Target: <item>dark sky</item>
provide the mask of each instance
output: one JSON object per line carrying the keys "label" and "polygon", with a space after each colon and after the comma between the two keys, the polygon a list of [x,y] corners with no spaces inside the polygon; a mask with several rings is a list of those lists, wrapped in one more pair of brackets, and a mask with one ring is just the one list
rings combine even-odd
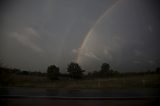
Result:
{"label": "dark sky", "polygon": [[35,70],[45,71],[49,65],[54,64],[60,67],[61,71],[66,71],[65,69],[70,62],[77,62],[81,65],[83,69],[90,71],[99,70],[102,63],[106,62],[110,64],[112,68],[122,72],[127,71],[142,71],[154,68],[160,66],[160,51],[159,47],[160,43],[159,41],[160,37],[160,21],[159,2],[156,0],[13,0],[1,3],[0,20],[1,23],[0,28],[0,62],[9,67],[17,68],[34,71]]}

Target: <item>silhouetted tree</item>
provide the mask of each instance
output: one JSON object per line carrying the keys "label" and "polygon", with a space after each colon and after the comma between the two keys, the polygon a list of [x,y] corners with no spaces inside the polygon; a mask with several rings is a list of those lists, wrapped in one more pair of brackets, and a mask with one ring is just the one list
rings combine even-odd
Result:
{"label": "silhouetted tree", "polygon": [[107,63],[103,63],[101,67],[100,74],[101,77],[107,77],[112,75],[113,71],[114,70],[110,70],[110,65]]}
{"label": "silhouetted tree", "polygon": [[21,74],[24,75],[29,75],[29,71],[22,71]]}
{"label": "silhouetted tree", "polygon": [[58,80],[59,79],[60,71],[59,73],[59,68],[58,67],[54,65],[50,65],[47,70],[47,77],[51,80]]}
{"label": "silhouetted tree", "polygon": [[109,72],[110,68],[110,65],[107,63],[103,63],[101,67],[101,71],[102,73],[105,72]]}
{"label": "silhouetted tree", "polygon": [[73,62],[69,64],[67,70],[69,73],[71,77],[71,78],[76,79],[81,79],[83,75],[84,70],[82,70],[78,63],[73,63]]}
{"label": "silhouetted tree", "polygon": [[12,71],[13,74],[20,74],[21,72],[21,70],[20,69],[14,68]]}
{"label": "silhouetted tree", "polygon": [[11,83],[12,83],[13,77],[12,76],[11,69],[3,67],[0,66],[0,86],[3,85],[1,86],[6,86]]}
{"label": "silhouetted tree", "polygon": [[157,67],[156,69],[156,73],[160,73],[160,67]]}

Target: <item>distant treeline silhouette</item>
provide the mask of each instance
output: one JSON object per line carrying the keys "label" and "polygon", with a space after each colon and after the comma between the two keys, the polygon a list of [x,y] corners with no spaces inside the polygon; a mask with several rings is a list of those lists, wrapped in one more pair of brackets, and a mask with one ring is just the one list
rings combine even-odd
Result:
{"label": "distant treeline silhouette", "polygon": [[127,76],[132,75],[136,75],[153,74],[160,74],[160,69],[158,66],[157,68],[150,71],[140,72],[129,72],[121,73],[110,68],[110,65],[107,63],[103,63],[99,71],[88,72],[87,74],[84,74],[85,70],[82,69],[78,63],[71,62],[68,66],[67,69],[67,73],[61,73],[58,66],[54,65],[49,65],[46,71],[47,72],[33,72],[24,70],[16,69],[16,68],[14,69],[8,68],[1,65],[0,68],[0,84],[6,84],[12,80],[12,75],[14,74],[18,75],[33,76],[39,76],[46,77],[50,80],[52,81],[56,80],[73,79],[75,80],[86,79],[105,78],[115,77],[119,77],[127,75]]}

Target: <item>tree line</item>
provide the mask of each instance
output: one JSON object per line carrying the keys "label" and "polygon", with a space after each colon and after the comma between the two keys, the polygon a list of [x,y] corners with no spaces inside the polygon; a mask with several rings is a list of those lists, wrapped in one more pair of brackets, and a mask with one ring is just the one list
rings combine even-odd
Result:
{"label": "tree line", "polygon": [[[74,79],[81,79],[83,78],[96,76],[97,77],[104,77],[102,78],[106,77],[110,77],[116,74],[118,74],[118,72],[116,71],[112,71],[114,70],[110,69],[110,65],[107,63],[103,63],[101,67],[101,70],[98,72],[88,73],[88,75],[84,75],[85,70],[82,69],[78,63],[71,62],[68,66],[67,68],[68,76],[69,78]],[[62,77],[58,67],[54,65],[50,65],[47,70],[47,77],[51,80],[57,80],[61,77]]]}
{"label": "tree line", "polygon": [[60,73],[59,67],[58,67],[55,65],[50,65],[47,70],[47,77],[51,80],[58,80],[65,77],[65,78],[67,77],[68,78],[77,80],[78,79],[85,79],[102,78],[119,77],[127,75],[127,76],[132,75],[136,75],[153,74],[158,73],[159,75],[160,71],[160,68],[158,67],[154,70],[153,71],[137,72],[131,72],[121,73],[117,71],[112,70],[109,64],[107,63],[103,63],[101,66],[100,70],[98,71],[88,72],[85,76],[84,74],[85,70],[82,69],[78,63],[71,62],[68,66],[67,69],[68,74],[64,74]]}
{"label": "tree line", "polygon": [[79,64],[74,62],[71,62],[67,67],[67,73],[61,73],[59,67],[55,65],[49,65],[46,71],[47,72],[41,73],[43,72],[33,72],[24,70],[16,69],[7,68],[2,66],[0,66],[0,83],[3,83],[5,79],[5,81],[7,81],[11,80],[9,76],[13,74],[20,75],[40,76],[41,76],[49,78],[48,79],[52,81],[56,80],[67,79],[72,79],[76,80],[85,79],[102,78],[118,77],[121,76],[128,75],[126,76],[133,75],[138,75],[149,74],[160,73],[160,68],[158,67],[152,71],[138,72],[131,72],[121,73],[112,69],[108,63],[102,63],[102,64],[99,71],[88,72],[87,74],[84,74],[85,70],[83,70]]}

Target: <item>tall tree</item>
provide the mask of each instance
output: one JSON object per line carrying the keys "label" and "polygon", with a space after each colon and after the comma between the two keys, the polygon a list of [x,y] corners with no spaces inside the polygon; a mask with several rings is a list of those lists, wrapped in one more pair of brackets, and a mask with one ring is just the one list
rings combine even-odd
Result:
{"label": "tall tree", "polygon": [[82,70],[78,63],[75,63],[71,62],[68,66],[67,70],[69,73],[71,77],[71,78],[76,79],[81,79],[83,75],[84,70]]}
{"label": "tall tree", "polygon": [[160,73],[160,67],[157,67],[155,72],[158,73]]}
{"label": "tall tree", "polygon": [[109,72],[110,70],[110,65],[107,63],[103,63],[101,67],[101,72]]}
{"label": "tall tree", "polygon": [[101,78],[102,77],[110,76],[111,74],[110,65],[107,63],[103,63],[101,67],[100,74]]}
{"label": "tall tree", "polygon": [[60,71],[59,73],[59,68],[58,67],[54,65],[50,65],[47,70],[47,77],[51,80],[58,80],[59,79]]}

